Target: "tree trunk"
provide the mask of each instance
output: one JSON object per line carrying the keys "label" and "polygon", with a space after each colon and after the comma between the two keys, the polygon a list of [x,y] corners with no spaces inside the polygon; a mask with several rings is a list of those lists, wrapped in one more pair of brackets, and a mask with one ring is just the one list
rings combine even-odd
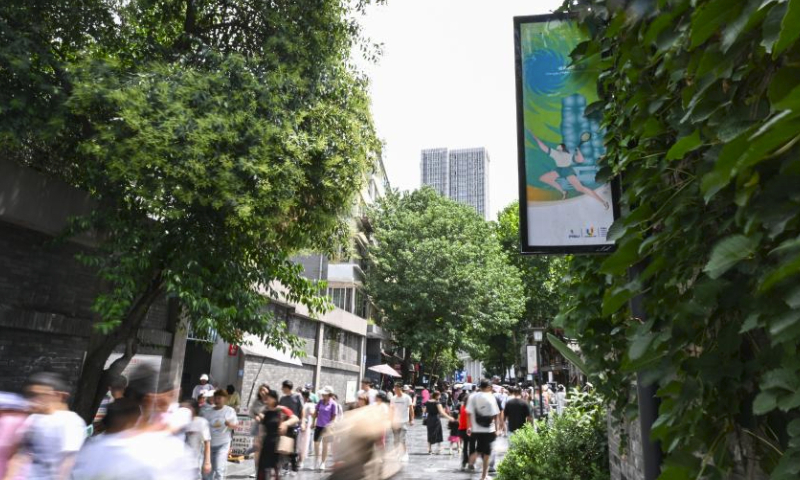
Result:
{"label": "tree trunk", "polygon": [[411,359],[412,353],[411,348],[405,346],[404,351],[404,355],[403,362],[401,366],[403,378],[404,382],[411,383]]}
{"label": "tree trunk", "polygon": [[[148,285],[147,289],[131,307],[119,327],[109,334],[104,334],[96,330],[91,335],[86,356],[77,385],[72,409],[90,425],[113,377],[123,371],[136,351],[138,330],[151,306],[162,293],[161,276],[159,272]],[[108,370],[104,370],[105,362],[116,347],[123,343],[127,344],[125,354],[111,365]]]}

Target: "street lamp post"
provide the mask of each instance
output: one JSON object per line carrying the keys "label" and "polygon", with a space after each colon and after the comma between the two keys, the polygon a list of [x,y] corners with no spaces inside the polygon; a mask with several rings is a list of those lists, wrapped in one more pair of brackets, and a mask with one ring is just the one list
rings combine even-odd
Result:
{"label": "street lamp post", "polygon": [[541,361],[540,350],[543,340],[544,328],[538,327],[534,327],[532,330],[534,343],[536,344],[537,370],[540,391],[539,394],[540,418],[543,418],[544,414],[543,409],[543,381],[541,365]]}

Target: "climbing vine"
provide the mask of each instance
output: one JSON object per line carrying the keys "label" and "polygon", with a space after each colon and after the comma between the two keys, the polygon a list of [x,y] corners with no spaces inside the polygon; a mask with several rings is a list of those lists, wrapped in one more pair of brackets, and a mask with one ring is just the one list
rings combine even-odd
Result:
{"label": "climbing vine", "polygon": [[[661,405],[653,433],[665,454],[661,479],[726,478],[733,474],[768,475],[773,479],[797,479],[800,471],[800,229],[800,0],[569,0],[562,9],[575,14],[591,39],[574,50],[575,69],[596,75],[600,101],[586,108],[603,113],[607,154],[601,175],[621,179],[623,216],[609,231],[618,248],[611,256],[575,258],[566,284],[570,298],[556,321],[579,341],[594,383],[613,403],[618,416],[636,412],[630,385],[639,371],[646,382],[656,382]],[[641,293],[645,318],[633,318],[627,302]]]}

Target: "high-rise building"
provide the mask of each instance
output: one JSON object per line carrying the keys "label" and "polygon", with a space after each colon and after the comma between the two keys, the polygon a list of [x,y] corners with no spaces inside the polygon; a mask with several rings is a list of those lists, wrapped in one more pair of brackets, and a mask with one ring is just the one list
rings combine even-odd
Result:
{"label": "high-rise building", "polygon": [[437,192],[444,196],[449,196],[449,168],[448,151],[446,148],[422,149],[421,156],[421,170],[422,184],[433,187]]}
{"label": "high-rise building", "polygon": [[484,147],[449,150],[445,148],[439,148],[422,150],[421,157],[422,184],[432,186],[437,192],[454,200],[473,207],[479,215],[486,219],[489,210],[488,195],[489,154]]}

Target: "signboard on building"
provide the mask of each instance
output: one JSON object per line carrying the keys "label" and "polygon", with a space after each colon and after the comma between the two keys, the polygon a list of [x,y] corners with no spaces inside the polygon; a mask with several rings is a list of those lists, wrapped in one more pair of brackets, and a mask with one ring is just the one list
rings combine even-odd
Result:
{"label": "signboard on building", "polygon": [[516,47],[517,127],[521,248],[523,253],[573,253],[606,252],[614,250],[614,242],[608,239],[609,228],[618,216],[617,185],[597,176],[599,169],[598,162],[605,153],[603,139],[605,132],[600,125],[600,108],[586,108],[598,100],[596,89],[596,76],[577,70],[570,57],[572,50],[586,39],[585,33],[568,17],[553,15],[514,18]]}

